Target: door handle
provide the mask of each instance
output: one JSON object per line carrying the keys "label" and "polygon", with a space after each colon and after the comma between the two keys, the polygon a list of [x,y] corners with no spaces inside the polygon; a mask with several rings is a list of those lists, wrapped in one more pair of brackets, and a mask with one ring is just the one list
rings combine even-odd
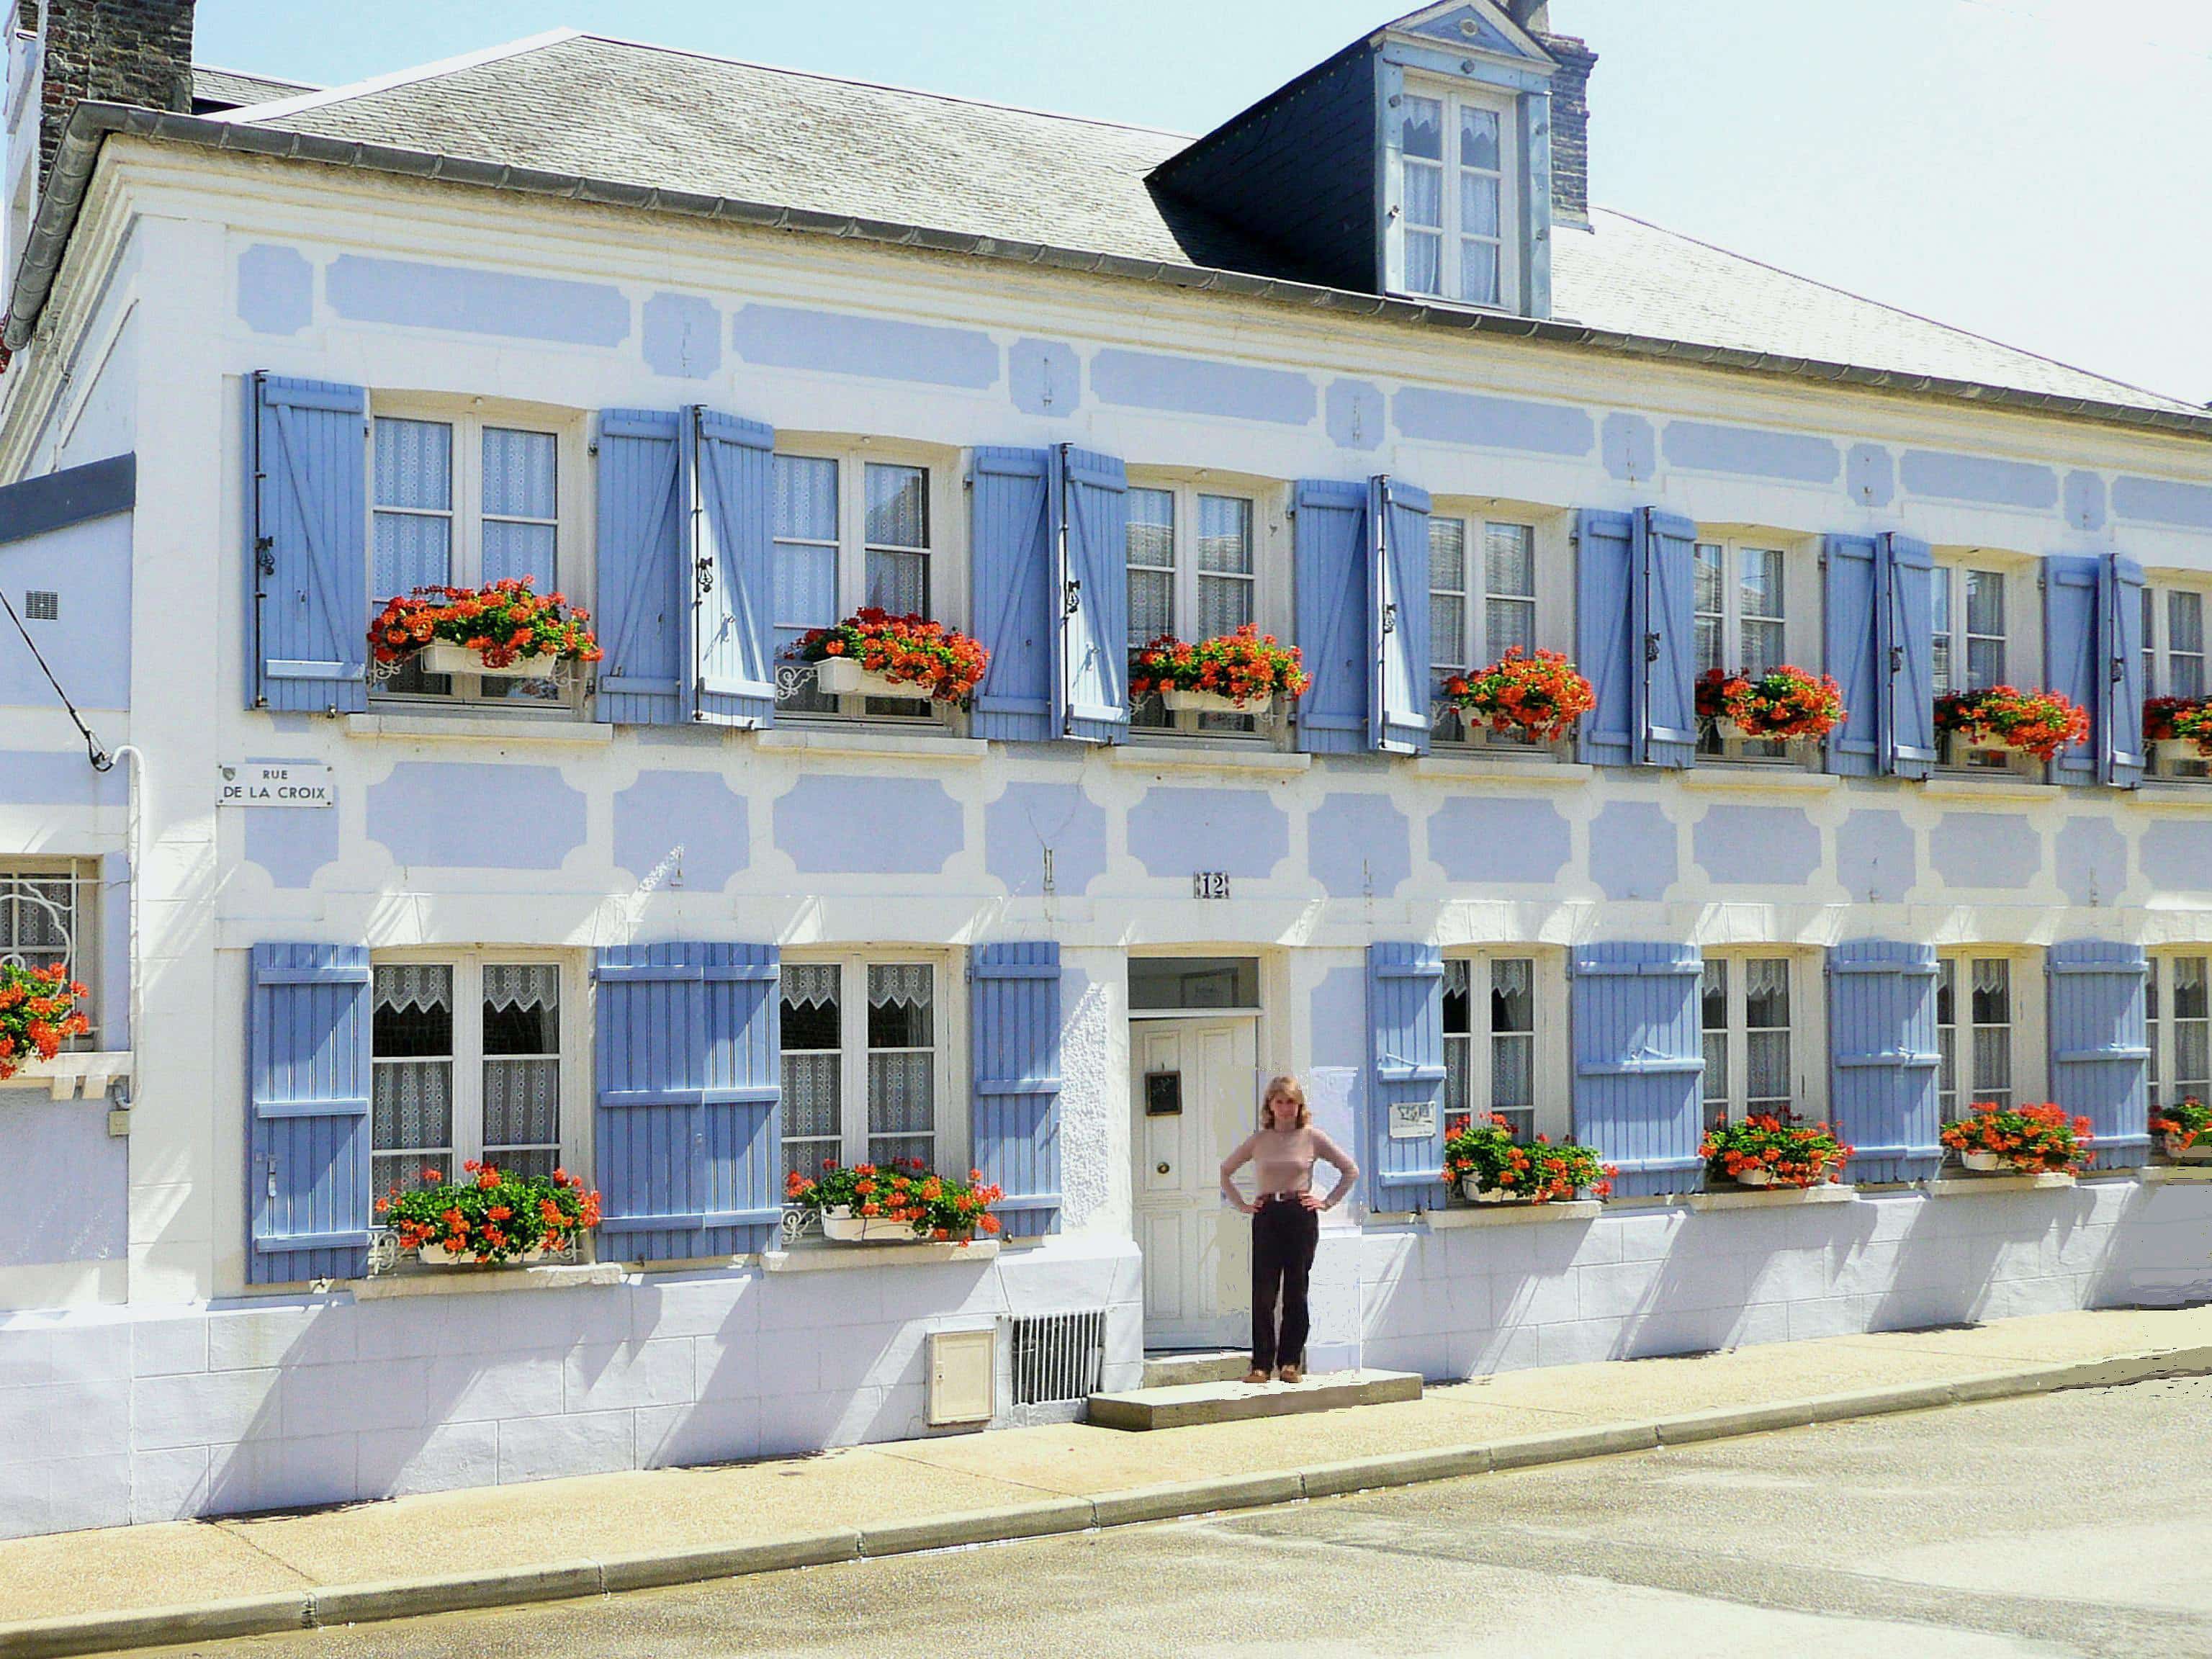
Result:
{"label": "door handle", "polygon": [[1164,1176],[1170,1173],[1170,1165],[1165,1162],[1161,1162],[1156,1165],[1156,1172],[1160,1175]]}

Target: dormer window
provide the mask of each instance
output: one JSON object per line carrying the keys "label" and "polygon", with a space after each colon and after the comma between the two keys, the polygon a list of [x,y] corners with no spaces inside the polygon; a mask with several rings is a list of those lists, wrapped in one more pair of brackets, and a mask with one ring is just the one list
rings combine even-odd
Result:
{"label": "dormer window", "polygon": [[1510,99],[1438,88],[1433,92],[1407,92],[1402,130],[1404,275],[1406,291],[1489,307],[1518,308],[1517,260],[1508,241],[1520,215],[1516,188],[1519,171]]}

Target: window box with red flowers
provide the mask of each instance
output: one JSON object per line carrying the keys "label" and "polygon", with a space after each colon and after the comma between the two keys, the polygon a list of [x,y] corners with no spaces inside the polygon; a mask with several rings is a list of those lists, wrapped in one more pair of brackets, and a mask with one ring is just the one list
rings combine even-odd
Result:
{"label": "window box with red flowers", "polygon": [[1943,1127],[1938,1137],[1943,1146],[1959,1153],[1963,1166],[1976,1173],[2076,1174],[2086,1165],[2092,1125],[2086,1116],[2070,1116],[2054,1103],[2007,1106],[1984,1102],[1973,1107],[1970,1116]]}
{"label": "window box with red flowers", "polygon": [[2212,1108],[2193,1097],[2152,1110],[2148,1127],[2153,1134],[2160,1138],[2162,1149],[2168,1158],[2177,1162],[2212,1162]]}
{"label": "window box with red flowers", "polygon": [[1956,737],[1969,748],[2022,753],[2048,763],[2067,746],[2086,741],[2091,730],[2088,714],[2059,692],[2024,691],[2007,684],[1979,690],[1944,694],[1936,700],[1934,715],[1937,732]]}
{"label": "window box with red flowers", "polygon": [[2146,700],[2142,708],[2142,737],[2161,760],[2185,762],[2212,761],[2212,699],[2168,696]]}
{"label": "window box with red flowers", "polygon": [[80,1006],[88,994],[85,985],[71,981],[61,963],[41,969],[15,963],[0,963],[0,1080],[41,1074],[58,1056],[65,1042],[90,1030],[89,1022]]}
{"label": "window box with red flowers", "polygon": [[1470,675],[1450,677],[1440,687],[1439,702],[1459,713],[1470,728],[1485,727],[1501,735],[1518,733],[1539,742],[1556,742],[1571,734],[1580,717],[1595,706],[1594,686],[1562,653],[1549,651],[1526,652],[1516,647],[1497,663]]}
{"label": "window box with red flowers", "polygon": [[1815,742],[1824,738],[1847,717],[1838,684],[1830,676],[1814,674],[1784,664],[1757,678],[1712,669],[1701,677],[1696,687],[1697,714],[1714,724],[1723,737],[1758,742]]}
{"label": "window box with red flowers", "polygon": [[1538,1205],[1575,1200],[1584,1194],[1601,1200],[1610,1195],[1616,1170],[1602,1163],[1595,1149],[1571,1141],[1554,1144],[1540,1134],[1528,1141],[1516,1139],[1509,1120],[1495,1115],[1476,1121],[1448,1136],[1444,1147],[1443,1179],[1469,1203]]}
{"label": "window box with red flowers", "polygon": [[835,1243],[942,1243],[999,1234],[1001,1224],[989,1206],[1004,1195],[1001,1188],[984,1182],[980,1170],[970,1170],[966,1180],[939,1175],[918,1159],[843,1166],[825,1159],[820,1174],[811,1180],[793,1170],[787,1178],[787,1200],[796,1220],[817,1220],[825,1238]]}
{"label": "window box with red flowers", "polygon": [[564,663],[595,663],[604,655],[586,626],[590,612],[569,605],[564,594],[538,595],[526,577],[498,580],[478,589],[428,586],[389,601],[370,627],[368,639],[374,664],[387,673],[410,662],[426,674],[477,674],[495,678],[545,679],[552,678]]}
{"label": "window box with red flowers", "polygon": [[918,700],[965,707],[980,684],[988,663],[988,653],[979,641],[927,617],[865,607],[833,626],[808,631],[793,650],[799,660],[814,666],[814,689],[823,695]]}
{"label": "window box with red flowers", "polygon": [[599,1223],[601,1196],[562,1169],[549,1176],[523,1177],[471,1161],[464,1165],[466,1180],[445,1182],[434,1169],[423,1170],[426,1185],[411,1190],[395,1189],[375,1205],[377,1214],[400,1250],[413,1249],[423,1266],[525,1266],[569,1248]]}
{"label": "window box with red flowers", "polygon": [[1224,635],[1188,644],[1164,634],[1132,654],[1129,665],[1131,698],[1135,702],[1157,693],[1168,711],[1236,715],[1261,713],[1279,698],[1296,700],[1309,685],[1297,648],[1282,647],[1273,635],[1261,635],[1255,625],[1248,623]]}
{"label": "window box with red flowers", "polygon": [[1842,1142],[1827,1123],[1808,1124],[1771,1115],[1764,1114],[1713,1128],[1705,1135],[1699,1149],[1710,1179],[1726,1179],[1742,1188],[1808,1189],[1825,1183],[1839,1182],[1854,1148]]}

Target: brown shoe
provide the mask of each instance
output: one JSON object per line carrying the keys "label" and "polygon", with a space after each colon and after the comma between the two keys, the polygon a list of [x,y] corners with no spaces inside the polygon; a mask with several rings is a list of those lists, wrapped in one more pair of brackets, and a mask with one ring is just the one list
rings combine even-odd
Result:
{"label": "brown shoe", "polygon": [[1301,1380],[1301,1372],[1297,1365],[1283,1365],[1279,1373],[1280,1380],[1286,1384],[1297,1384]]}
{"label": "brown shoe", "polygon": [[1243,1380],[1248,1385],[1263,1385],[1270,1380],[1269,1373],[1256,1367],[1249,1372]]}

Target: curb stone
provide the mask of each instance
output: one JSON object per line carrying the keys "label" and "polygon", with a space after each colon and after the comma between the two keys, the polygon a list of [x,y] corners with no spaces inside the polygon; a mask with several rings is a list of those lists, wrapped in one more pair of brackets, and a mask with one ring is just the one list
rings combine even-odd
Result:
{"label": "curb stone", "polygon": [[866,1530],[839,1528],[751,1544],[688,1548],[588,1561],[570,1561],[404,1582],[334,1586],[170,1607],[0,1623],[0,1659],[48,1659],[484,1607],[576,1598],[959,1547],[1194,1516],[1814,1425],[2069,1389],[2118,1386],[2158,1378],[2212,1375],[2212,1347],[2194,1347],[2052,1364],[2040,1364],[1940,1382],[1852,1391],[1807,1400],[1676,1415],[1667,1419],[1353,1460],[1287,1473],[1234,1475],[900,1522]]}

